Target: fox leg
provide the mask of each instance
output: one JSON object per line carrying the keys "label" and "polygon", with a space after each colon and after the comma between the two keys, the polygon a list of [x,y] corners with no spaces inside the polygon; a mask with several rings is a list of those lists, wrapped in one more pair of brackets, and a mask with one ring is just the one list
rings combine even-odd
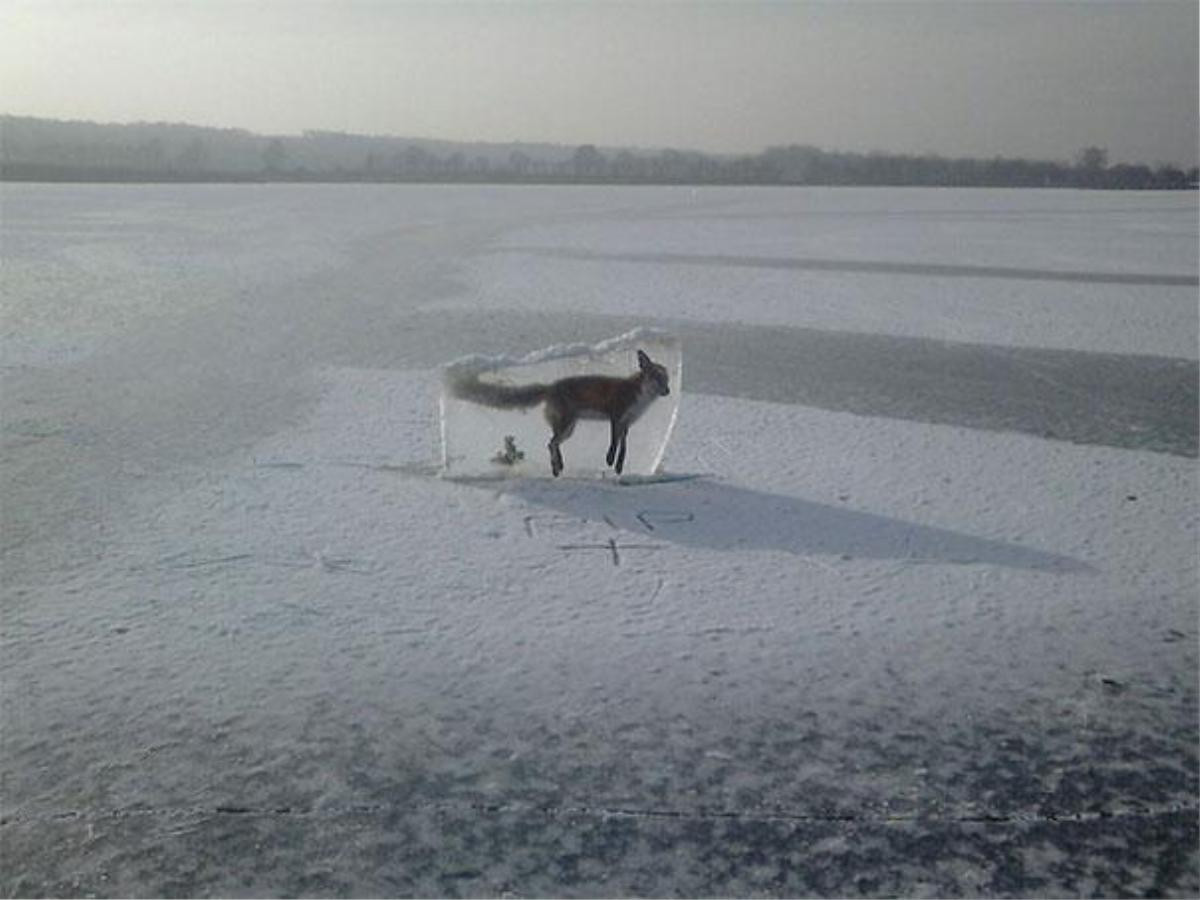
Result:
{"label": "fox leg", "polygon": [[611,425],[611,441],[605,461],[611,466],[615,464],[615,470],[619,475],[622,471],[625,457],[628,426],[621,423],[619,419],[613,419]]}
{"label": "fox leg", "polygon": [[546,417],[552,429],[552,436],[548,444],[550,454],[552,474],[557,478],[562,471],[564,463],[560,447],[561,443],[570,437],[575,427],[575,418],[564,414],[548,405],[546,411]]}

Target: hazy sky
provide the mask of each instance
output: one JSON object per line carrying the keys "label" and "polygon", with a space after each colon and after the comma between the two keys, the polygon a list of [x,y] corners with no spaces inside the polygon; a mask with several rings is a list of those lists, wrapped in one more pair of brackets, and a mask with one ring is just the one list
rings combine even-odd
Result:
{"label": "hazy sky", "polygon": [[423,137],[755,151],[772,144],[805,143],[830,149],[1069,159],[1087,143],[1108,147],[1111,161],[1197,163],[1197,1],[1087,2],[728,2],[389,2],[361,0],[0,0],[0,113],[108,121],[179,121],[280,133],[317,129]]}

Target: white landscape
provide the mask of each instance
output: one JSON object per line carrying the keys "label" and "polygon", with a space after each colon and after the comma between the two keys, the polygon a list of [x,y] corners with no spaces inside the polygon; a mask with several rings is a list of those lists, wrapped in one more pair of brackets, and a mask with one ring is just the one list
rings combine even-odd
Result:
{"label": "white landscape", "polygon": [[[353,186],[3,186],[2,193],[2,745],[0,893],[11,895],[658,895],[1193,895],[1200,889],[1197,852],[1196,194],[1021,191]],[[657,480],[603,476],[581,437],[563,444],[567,471],[552,480],[544,442],[528,447],[528,477],[458,480],[441,474],[441,365],[469,353],[523,355],[556,344],[602,341],[641,326],[662,328],[682,341],[678,412]]]}

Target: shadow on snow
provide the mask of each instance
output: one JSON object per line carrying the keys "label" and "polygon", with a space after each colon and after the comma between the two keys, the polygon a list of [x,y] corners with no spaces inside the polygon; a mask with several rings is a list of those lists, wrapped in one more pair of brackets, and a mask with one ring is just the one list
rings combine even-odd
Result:
{"label": "shadow on snow", "polygon": [[605,522],[618,531],[633,533],[643,540],[718,550],[782,551],[804,556],[819,555],[959,564],[988,564],[1031,570],[1062,572],[1092,572],[1094,568],[1073,558],[1001,541],[778,494],[765,493],[706,478],[684,477],[675,480],[626,484],[609,481],[519,479],[503,483],[503,490],[533,504],[579,519]]}

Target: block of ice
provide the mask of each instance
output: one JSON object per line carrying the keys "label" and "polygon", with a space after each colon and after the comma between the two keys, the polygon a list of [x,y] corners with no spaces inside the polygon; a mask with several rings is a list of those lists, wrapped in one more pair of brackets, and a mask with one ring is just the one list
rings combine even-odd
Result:
{"label": "block of ice", "polygon": [[[643,370],[638,351],[664,369],[670,389],[665,395],[651,387],[652,372],[620,394],[636,399],[639,381],[648,382],[640,392],[642,408],[629,428],[623,474],[649,475],[658,471],[678,412],[682,363],[680,341],[673,335],[656,329],[640,328],[595,345],[575,344],[555,346],[520,357],[469,355],[444,366],[440,406],[444,474],[459,477],[551,477],[552,471],[549,444],[552,434],[543,387],[576,376],[605,376],[597,391],[570,391],[571,396],[593,398],[612,393],[615,378],[631,379]],[[606,463],[612,432],[607,414],[582,408],[572,431],[561,443],[565,476],[594,477],[613,469]]]}

